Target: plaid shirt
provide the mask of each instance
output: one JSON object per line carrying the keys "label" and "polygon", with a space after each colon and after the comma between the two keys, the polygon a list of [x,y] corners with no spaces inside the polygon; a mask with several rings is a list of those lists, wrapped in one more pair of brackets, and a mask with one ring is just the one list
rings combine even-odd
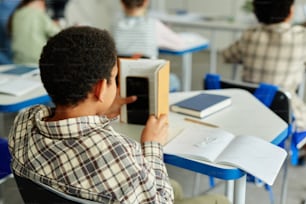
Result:
{"label": "plaid shirt", "polygon": [[243,66],[243,74],[242,78],[244,81],[256,83],[262,82],[274,84],[291,93],[293,111],[295,115],[297,124],[300,129],[306,130],[306,107],[303,101],[297,96],[296,91],[301,83],[304,76],[305,68],[304,64],[306,60],[306,28],[299,26],[293,26],[288,23],[278,23],[280,24],[265,25],[261,24],[242,33],[241,38],[222,52],[223,56],[226,62],[235,63],[241,63]]}
{"label": "plaid shirt", "polygon": [[109,120],[102,116],[92,116],[73,118],[51,122],[45,122],[44,118],[49,117],[53,112],[45,106],[39,105],[27,109],[18,114],[15,120],[14,125],[9,135],[9,146],[12,157],[12,168],[16,174],[45,184],[55,189],[65,193],[79,197],[104,203],[111,203],[115,202],[124,203],[173,203],[173,191],[170,185],[166,169],[163,160],[163,154],[162,147],[159,143],[149,142],[142,145],[135,141],[129,138],[116,133],[109,124]]}

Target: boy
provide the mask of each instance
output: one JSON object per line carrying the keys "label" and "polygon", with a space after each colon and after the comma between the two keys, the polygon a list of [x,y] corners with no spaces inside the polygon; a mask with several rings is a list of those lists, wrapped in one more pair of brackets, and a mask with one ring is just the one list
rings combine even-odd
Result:
{"label": "boy", "polygon": [[[166,139],[167,133],[167,118],[164,114],[158,119],[152,116],[149,119],[141,137],[142,145],[114,131],[109,125],[110,121],[107,116],[115,116],[119,110],[117,100],[112,104],[116,96],[116,87],[115,78],[117,74],[115,44],[107,32],[88,27],[75,27],[66,30],[51,38],[43,49],[39,64],[41,73],[41,78],[45,88],[56,106],[54,111],[42,105],[32,107],[20,113],[15,120],[15,124],[9,136],[9,146],[13,158],[12,165],[13,171],[17,174],[35,181],[36,180],[60,191],[82,198],[102,202],[106,200],[123,203],[166,203],[173,200],[173,194],[162,158],[162,145]],[[129,98],[126,102],[132,102],[136,98]]]}
{"label": "boy", "polygon": [[293,110],[296,120],[298,131],[306,131],[306,106],[302,100],[297,94],[296,91],[301,83],[304,76],[305,68],[304,64],[306,60],[306,28],[296,25],[291,25],[291,21],[293,14],[293,8],[294,0],[254,0],[253,3],[254,12],[260,24],[243,32],[240,39],[223,51],[223,56],[226,62],[235,63],[241,63],[243,66],[243,73],[242,78],[244,81],[256,83],[264,82],[276,85],[291,93]]}
{"label": "boy", "polygon": [[[38,105],[24,110],[16,118],[9,136],[9,146],[12,157],[12,168],[15,174],[42,183],[62,192],[78,197],[103,203],[172,203],[174,198],[172,189],[163,160],[162,146],[166,140],[168,128],[166,115],[162,115],[158,118],[150,116],[141,136],[141,144],[118,133],[110,125],[110,119],[118,115],[121,104],[130,103],[136,100],[135,96],[124,98],[116,97],[116,84],[115,79],[117,72],[115,44],[109,34],[105,31],[89,27],[72,27],[60,32],[49,40],[43,49],[39,63],[41,78],[45,88],[55,104],[55,110],[42,105]],[[212,203],[227,203],[223,197],[208,197]]]}

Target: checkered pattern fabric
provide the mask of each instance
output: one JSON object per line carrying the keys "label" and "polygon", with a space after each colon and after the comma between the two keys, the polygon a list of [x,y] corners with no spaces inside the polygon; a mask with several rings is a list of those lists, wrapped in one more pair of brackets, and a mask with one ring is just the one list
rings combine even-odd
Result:
{"label": "checkered pattern fabric", "polygon": [[306,56],[306,28],[299,26],[293,26],[288,23],[278,23],[280,24],[265,25],[261,24],[255,27],[246,30],[238,40],[223,51],[223,56],[226,62],[235,63],[241,63],[243,66],[243,80],[249,82],[257,83],[262,82],[270,83],[278,86],[290,92],[292,96],[292,101],[293,109],[299,129],[306,129],[306,107],[302,100],[297,96],[296,91],[301,83],[304,76]]}
{"label": "checkered pattern fabric", "polygon": [[102,116],[91,116],[67,119],[58,121],[47,122],[43,119],[52,115],[52,110],[43,105],[38,105],[25,110],[18,114],[13,127],[9,135],[9,146],[12,156],[12,167],[16,174],[45,184],[65,193],[90,200],[99,201],[103,203],[107,200],[111,202],[128,203],[171,203],[173,199],[173,193],[163,161],[163,153],[160,143],[148,142],[141,145],[137,142],[129,138],[116,133],[109,124],[109,120]]}

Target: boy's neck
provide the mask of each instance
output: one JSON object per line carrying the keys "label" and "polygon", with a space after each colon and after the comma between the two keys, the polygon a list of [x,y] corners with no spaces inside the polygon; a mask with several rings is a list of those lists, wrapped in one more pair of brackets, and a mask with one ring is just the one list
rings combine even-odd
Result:
{"label": "boy's neck", "polygon": [[136,8],[138,9],[125,10],[125,14],[128,16],[135,17],[144,16],[146,13],[146,9]]}
{"label": "boy's neck", "polygon": [[293,17],[294,9],[293,4],[290,9],[289,13],[287,17],[284,21],[284,22],[289,23],[292,21]]}
{"label": "boy's neck", "polygon": [[57,105],[55,109],[54,115],[51,117],[46,119],[46,121],[56,121],[63,120],[71,118],[75,118],[79,117],[88,116],[98,115],[93,105],[89,105],[85,103],[82,103],[82,104],[75,106],[63,106]]}
{"label": "boy's neck", "polygon": [[26,6],[38,9],[45,11],[46,9],[45,1],[39,0],[34,1],[31,2]]}

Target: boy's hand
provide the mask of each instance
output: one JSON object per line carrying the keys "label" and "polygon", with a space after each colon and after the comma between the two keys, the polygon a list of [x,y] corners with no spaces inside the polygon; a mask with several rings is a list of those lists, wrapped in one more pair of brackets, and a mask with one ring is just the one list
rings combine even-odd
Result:
{"label": "boy's hand", "polygon": [[163,114],[158,118],[152,115],[150,116],[142,133],[141,138],[141,143],[152,141],[161,143],[163,145],[166,143],[168,135],[168,122],[167,115]]}
{"label": "boy's hand", "polygon": [[111,106],[107,111],[105,114],[108,118],[113,118],[117,117],[120,113],[120,109],[122,105],[131,103],[137,100],[137,96],[131,96],[124,98],[120,97],[122,96],[117,95]]}

